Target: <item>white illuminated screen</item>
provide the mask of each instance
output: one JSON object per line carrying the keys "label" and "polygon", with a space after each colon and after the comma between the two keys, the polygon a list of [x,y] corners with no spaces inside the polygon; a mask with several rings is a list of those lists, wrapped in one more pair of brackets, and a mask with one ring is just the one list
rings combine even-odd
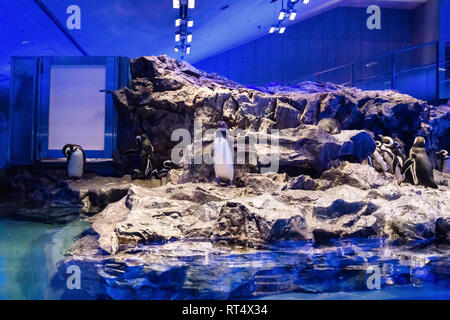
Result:
{"label": "white illuminated screen", "polygon": [[85,150],[104,150],[105,126],[105,93],[98,90],[105,89],[106,75],[106,70],[104,65],[78,65],[74,66],[62,65],[53,65],[51,69],[50,104],[49,113],[49,150],[61,150],[64,145],[68,143],[81,145]]}

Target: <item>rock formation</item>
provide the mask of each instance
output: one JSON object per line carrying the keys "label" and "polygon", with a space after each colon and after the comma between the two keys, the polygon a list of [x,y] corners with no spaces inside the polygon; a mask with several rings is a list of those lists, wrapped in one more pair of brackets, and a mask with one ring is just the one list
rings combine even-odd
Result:
{"label": "rock formation", "polygon": [[[372,258],[362,254],[331,251],[309,254],[291,255],[288,243],[292,241],[310,243],[313,248],[324,248],[333,243],[350,239],[372,239],[399,246],[439,248],[450,244],[450,175],[434,171],[439,190],[404,183],[400,187],[390,173],[381,173],[362,163],[375,149],[375,140],[379,134],[398,137],[405,143],[407,154],[416,135],[422,134],[427,140],[427,150],[449,149],[449,106],[432,107],[425,102],[394,91],[366,91],[325,83],[306,82],[293,87],[272,84],[265,87],[245,87],[215,74],[209,74],[166,56],[137,58],[131,61],[132,86],[115,91],[114,98],[119,111],[118,148],[114,158],[117,168],[123,173],[130,173],[136,135],[145,134],[154,146],[153,168],[158,168],[168,159],[179,142],[178,137],[172,141],[172,133],[177,129],[186,129],[193,138],[180,156],[181,160],[164,180],[132,181],[128,175],[121,178],[88,177],[79,184],[22,170],[2,183],[22,198],[41,201],[49,206],[60,195],[74,207],[77,213],[91,214],[92,230],[79,238],[60,266],[62,282],[68,265],[76,264],[83,268],[84,281],[97,288],[93,298],[135,298],[136,288],[146,297],[170,299],[180,297],[203,298],[235,298],[255,296],[261,288],[273,274],[294,278],[293,282],[277,281],[273,291],[336,291],[349,289],[333,281],[338,277],[348,277],[359,290],[365,286],[363,264],[380,259],[374,252]],[[238,156],[236,142],[244,138],[252,142],[243,151],[246,160],[236,165],[235,185],[229,189],[213,184],[212,164],[191,162],[189,157],[209,156],[214,135],[209,132],[219,120],[227,121],[229,137]],[[313,266],[330,256],[338,255],[343,268],[317,280]],[[330,116],[338,120],[342,132],[332,135],[317,127],[318,120]],[[248,258],[260,263],[266,249],[275,247],[280,256],[264,267],[248,264]],[[240,262],[239,268],[231,268],[216,261],[212,270],[206,261],[210,255],[220,260],[233,255]],[[274,172],[265,169],[272,156],[278,161]],[[195,121],[201,121],[200,136],[196,136]],[[275,139],[278,144],[267,143]]]}
{"label": "rock formation", "polygon": [[[416,135],[421,134],[429,140],[428,149],[450,149],[448,138],[449,118],[448,106],[433,107],[424,102],[394,91],[366,91],[325,83],[306,82],[293,87],[284,87],[273,85],[266,87],[245,87],[215,74],[210,74],[196,69],[184,61],[180,62],[167,56],[137,58],[131,61],[132,86],[115,91],[114,95],[120,116],[118,151],[115,157],[118,167],[126,171],[129,166],[128,153],[134,149],[134,137],[139,134],[146,133],[155,147],[154,167],[160,167],[163,160],[170,159],[170,152],[179,141],[171,141],[171,136],[174,130],[182,128],[189,130],[192,136],[194,132],[194,119],[202,122],[203,131],[215,127],[217,120],[225,120],[230,129],[252,130],[260,132],[272,129],[294,129],[301,125],[316,125],[323,117],[332,117],[338,120],[342,130],[367,130],[375,137],[380,134],[399,137],[404,143],[408,151]],[[295,135],[298,129],[284,132]]]}

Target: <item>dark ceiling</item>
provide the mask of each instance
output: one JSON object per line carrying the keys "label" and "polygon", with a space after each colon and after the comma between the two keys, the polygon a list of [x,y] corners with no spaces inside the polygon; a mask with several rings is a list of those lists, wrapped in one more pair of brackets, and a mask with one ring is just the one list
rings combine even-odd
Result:
{"label": "dark ceiling", "polygon": [[[68,6],[75,4],[81,8],[81,30],[68,31],[82,49],[90,55],[120,55],[132,57],[151,55],[168,54],[175,57],[180,57],[173,51],[175,30],[174,21],[178,10],[172,9],[172,0],[40,0],[64,27],[68,16],[66,12]],[[270,25],[275,22],[281,6],[281,0],[197,0],[195,9],[189,12],[194,20],[192,50],[191,54],[185,59],[193,63],[214,55],[267,34]],[[9,75],[9,62],[11,56],[24,55],[81,55],[82,53],[56,25],[34,0],[0,0],[1,29],[0,36],[0,81]],[[372,4],[397,8],[414,7],[427,0],[389,0],[385,1],[351,0],[310,0],[309,4],[297,4],[298,15],[294,23],[338,6],[366,6]]]}

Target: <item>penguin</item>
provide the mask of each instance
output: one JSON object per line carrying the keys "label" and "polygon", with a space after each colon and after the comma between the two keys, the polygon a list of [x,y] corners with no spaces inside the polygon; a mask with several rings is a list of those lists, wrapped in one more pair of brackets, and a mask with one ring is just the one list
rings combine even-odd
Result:
{"label": "penguin", "polygon": [[444,150],[440,150],[442,151],[436,152],[439,160],[439,170],[444,173],[450,173],[450,158],[448,154],[448,151]]}
{"label": "penguin", "polygon": [[323,118],[317,124],[319,128],[331,134],[339,134],[340,132],[339,124],[337,120],[333,118]]}
{"label": "penguin", "polygon": [[62,151],[67,160],[68,170],[68,177],[78,179],[82,178],[87,166],[86,158],[85,153],[82,147],[78,145],[72,144],[67,144],[63,147]]}
{"label": "penguin", "polygon": [[151,160],[154,150],[154,149],[150,141],[146,136],[147,135],[142,134],[135,137],[136,148],[136,152],[133,159],[133,166],[132,179],[145,179],[152,171],[152,164]]}
{"label": "penguin", "polygon": [[376,145],[376,148],[373,154],[369,157],[371,159],[367,161],[378,171],[381,172],[385,172],[389,170],[389,166],[384,159],[382,155],[382,149],[381,151],[382,143],[379,141],[375,141]]}
{"label": "penguin", "polygon": [[167,176],[168,172],[172,169],[172,165],[173,165],[172,161],[168,160],[167,160],[163,162],[163,167],[159,172],[158,169],[154,169],[152,172],[152,177],[156,177],[156,178],[160,179]]}
{"label": "penguin", "polygon": [[227,139],[226,140],[227,132],[227,124],[223,121],[219,121],[217,125],[218,125],[218,129],[216,133],[216,137],[213,143],[213,154],[214,167],[216,182],[221,186],[224,182],[227,186],[231,186],[233,181],[234,173],[233,155],[231,147]]}
{"label": "penguin", "polygon": [[401,170],[401,174],[403,175],[409,170],[412,175],[414,184],[416,185],[420,184],[429,187],[434,188],[438,188],[433,175],[433,169],[425,149],[425,139],[419,135],[414,141],[413,147],[411,148],[409,158],[405,162]]}
{"label": "penguin", "polygon": [[382,144],[380,148],[382,152],[383,158],[389,166],[389,170],[395,177],[398,184],[400,184],[405,178],[401,173],[402,166],[406,159],[405,159],[403,150],[399,141],[395,141],[391,137],[381,136]]}

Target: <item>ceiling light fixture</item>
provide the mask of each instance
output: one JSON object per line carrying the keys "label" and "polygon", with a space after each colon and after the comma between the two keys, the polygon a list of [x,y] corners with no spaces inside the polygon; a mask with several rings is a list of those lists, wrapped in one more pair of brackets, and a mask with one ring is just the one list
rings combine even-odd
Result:
{"label": "ceiling light fixture", "polygon": [[293,10],[290,11],[289,20],[291,20],[291,21],[295,20],[296,14],[297,16],[297,11],[293,9]]}
{"label": "ceiling light fixture", "polygon": [[[177,29],[175,36],[175,42],[180,43],[174,46],[174,51],[182,53],[190,54],[191,50],[191,45],[186,44],[192,42],[192,33],[187,31],[188,28],[192,28],[194,25],[194,20],[188,16],[188,9],[195,9],[195,0],[173,0],[173,6],[175,9],[179,9],[179,13],[175,21],[175,26]],[[183,54],[180,59],[184,59]]]}
{"label": "ceiling light fixture", "polygon": [[284,20],[285,16],[286,16],[287,12],[286,10],[282,9],[279,14],[278,19],[279,20]]}
{"label": "ceiling light fixture", "polygon": [[297,16],[297,10],[293,9],[298,2],[302,1],[303,4],[308,4],[310,0],[286,0],[286,9],[284,5],[284,0],[282,0],[281,3],[281,9],[278,15],[278,22],[276,25],[272,25],[269,30],[269,34],[277,32],[281,34],[285,33],[286,27],[282,25],[284,20],[287,18],[291,21],[295,20]]}

